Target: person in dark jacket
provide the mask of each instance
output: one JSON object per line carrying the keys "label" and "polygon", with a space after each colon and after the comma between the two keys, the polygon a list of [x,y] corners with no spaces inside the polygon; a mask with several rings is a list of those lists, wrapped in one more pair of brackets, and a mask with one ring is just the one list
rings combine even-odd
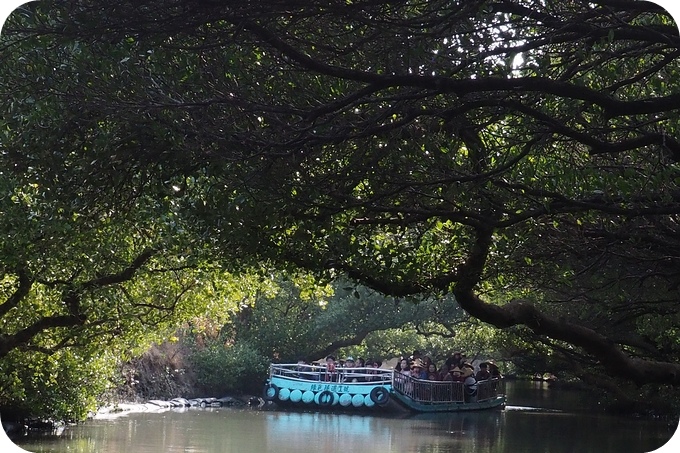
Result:
{"label": "person in dark jacket", "polygon": [[488,369],[488,363],[486,362],[482,362],[479,366],[480,368],[475,377],[477,381],[480,381],[490,379],[491,375],[490,371]]}

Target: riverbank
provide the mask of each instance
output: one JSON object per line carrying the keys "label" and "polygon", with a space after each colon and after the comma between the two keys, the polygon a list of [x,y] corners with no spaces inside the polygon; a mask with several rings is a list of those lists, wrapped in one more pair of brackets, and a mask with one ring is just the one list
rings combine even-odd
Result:
{"label": "riverbank", "polygon": [[[111,419],[135,413],[156,412],[186,408],[214,408],[227,407],[231,408],[244,407],[251,407],[264,410],[267,406],[273,406],[273,404],[265,402],[262,398],[251,395],[242,395],[240,396],[207,397],[187,399],[183,398],[174,398],[169,400],[155,399],[142,402],[127,401],[123,402],[107,403],[88,416],[88,420]],[[4,417],[0,415],[2,422],[2,427],[8,436],[13,439],[23,437],[32,433],[53,433],[58,435],[66,426],[79,424],[60,421],[27,417]]]}

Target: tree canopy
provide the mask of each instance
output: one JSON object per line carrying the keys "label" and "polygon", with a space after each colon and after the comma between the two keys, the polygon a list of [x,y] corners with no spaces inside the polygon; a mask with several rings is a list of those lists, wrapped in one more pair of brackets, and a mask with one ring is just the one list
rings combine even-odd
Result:
{"label": "tree canopy", "polygon": [[467,318],[457,305],[453,297],[425,299],[417,302],[389,297],[364,287],[358,287],[338,279],[329,289],[305,295],[293,282],[280,282],[280,289],[273,296],[258,295],[238,310],[234,311],[223,335],[230,341],[248,343],[269,357],[276,357],[285,363],[292,363],[302,358],[309,362],[323,358],[340,350],[361,344],[366,340],[373,344],[366,352],[376,359],[390,359],[417,348],[391,349],[400,346],[393,341],[385,341],[380,346],[370,339],[385,331],[410,330],[416,334],[447,339],[453,338],[457,329]]}
{"label": "tree canopy", "polygon": [[[4,26],[1,46],[2,116],[0,123],[3,191],[24,200],[34,192],[70,222],[76,217],[101,222],[112,213],[149,225],[143,235],[151,244],[174,235],[153,228],[181,226],[180,247],[195,246],[233,272],[264,261],[282,269],[305,269],[325,278],[345,276],[392,297],[452,295],[466,313],[499,329],[522,326],[538,339],[564,345],[562,352],[632,382],[680,385],[677,336],[680,277],[680,208],[679,63],[680,37],[671,16],[656,4],[636,1],[442,0],[325,1],[145,0],[48,0],[20,7]],[[2,255],[8,296],[0,308],[8,312],[28,277],[15,249]],[[133,228],[104,235],[122,241],[140,237]],[[0,343],[6,346],[19,329],[3,323]],[[127,251],[127,267],[147,255]],[[4,194],[5,209],[26,209]],[[35,214],[36,225],[52,225],[52,218]],[[3,234],[16,234],[16,226],[5,225]],[[63,231],[51,236],[56,241],[70,234]],[[27,241],[46,238],[36,231]]]}

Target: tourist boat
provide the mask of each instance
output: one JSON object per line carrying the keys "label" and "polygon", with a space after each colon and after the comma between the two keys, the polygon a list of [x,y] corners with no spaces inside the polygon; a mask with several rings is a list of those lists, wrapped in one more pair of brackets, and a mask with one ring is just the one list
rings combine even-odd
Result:
{"label": "tourist boat", "polygon": [[502,377],[478,382],[475,394],[471,394],[462,382],[421,380],[402,374],[397,371],[378,368],[340,368],[330,373],[325,366],[290,364],[270,364],[270,377],[264,387],[264,399],[281,405],[334,410],[372,410],[430,412],[450,412],[504,408],[506,396],[502,394]]}
{"label": "tourist boat", "polygon": [[378,368],[339,368],[330,372],[325,366],[290,364],[270,364],[270,375],[264,390],[264,399],[284,405],[294,404],[321,408],[332,407],[352,409],[383,407],[388,403],[392,380],[392,371]]}

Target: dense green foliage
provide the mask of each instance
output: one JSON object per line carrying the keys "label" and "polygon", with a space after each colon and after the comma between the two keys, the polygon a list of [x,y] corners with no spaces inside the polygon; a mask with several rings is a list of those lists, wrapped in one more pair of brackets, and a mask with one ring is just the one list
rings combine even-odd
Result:
{"label": "dense green foliage", "polygon": [[394,350],[400,344],[394,339],[378,346],[369,339],[380,332],[396,329],[404,331],[422,329],[437,329],[440,336],[453,336],[456,324],[462,321],[465,316],[453,299],[400,300],[382,295],[366,288],[353,286],[346,282],[339,281],[334,283],[331,292],[302,296],[298,288],[291,284],[282,285],[281,291],[271,298],[260,297],[253,301],[252,305],[242,306],[230,324],[234,340],[250,343],[268,357],[275,357],[284,362],[291,363],[302,357],[308,361],[320,359],[329,354],[336,354],[338,350],[363,343],[375,345],[367,352],[374,356],[389,358],[399,355],[405,350]]}
{"label": "dense green foliage", "polygon": [[197,377],[198,385],[216,395],[237,392],[249,392],[258,396],[270,365],[268,357],[262,355],[254,348],[243,342],[227,346],[220,342],[216,342],[194,352],[190,359]]}
{"label": "dense green foliage", "polygon": [[71,348],[62,350],[50,355],[37,352],[25,352],[13,351],[0,362],[0,387],[2,391],[2,404],[12,404],[11,412],[25,416],[55,417],[60,420],[77,421],[84,419],[89,413],[97,408],[102,394],[115,384],[117,359],[110,350],[100,354],[94,354]]}
{"label": "dense green foliage", "polygon": [[68,419],[79,419],[95,407],[95,398],[108,387],[117,361],[131,355],[176,326],[177,320],[204,312],[206,303],[199,303],[207,272],[192,269],[196,260],[177,248],[178,232],[158,219],[160,202],[139,200],[136,206],[123,214],[112,209],[106,212],[82,211],[35,184],[9,184],[7,176],[2,174],[3,194],[0,198],[2,259],[0,266],[0,294],[4,302],[0,307],[0,360],[3,371],[0,381],[0,405],[21,401],[21,406],[37,415],[54,415]]}
{"label": "dense green foliage", "polygon": [[[46,0],[21,7],[7,22],[0,45],[0,225],[0,361],[23,352],[50,352],[96,345],[100,352],[119,343],[133,345],[210,308],[215,298],[227,300],[220,317],[240,299],[222,276],[250,273],[253,269],[306,270],[326,282],[345,277],[389,296],[456,303],[471,317],[500,329],[509,329],[559,357],[578,375],[673,387],[680,385],[680,346],[678,342],[680,270],[680,140],[678,128],[680,36],[670,16],[653,3],[603,0],[554,2],[532,0],[278,1],[126,0]],[[247,344],[267,335],[271,320],[253,306],[256,323],[236,332]],[[365,328],[376,319],[365,316],[381,304],[363,296],[354,305]],[[310,335],[286,338],[275,330],[282,353],[293,354],[296,340],[314,343]],[[296,303],[290,313],[299,319],[310,309]],[[330,340],[324,337],[309,353],[322,350]],[[579,363],[589,363],[588,373],[579,372]]]}

